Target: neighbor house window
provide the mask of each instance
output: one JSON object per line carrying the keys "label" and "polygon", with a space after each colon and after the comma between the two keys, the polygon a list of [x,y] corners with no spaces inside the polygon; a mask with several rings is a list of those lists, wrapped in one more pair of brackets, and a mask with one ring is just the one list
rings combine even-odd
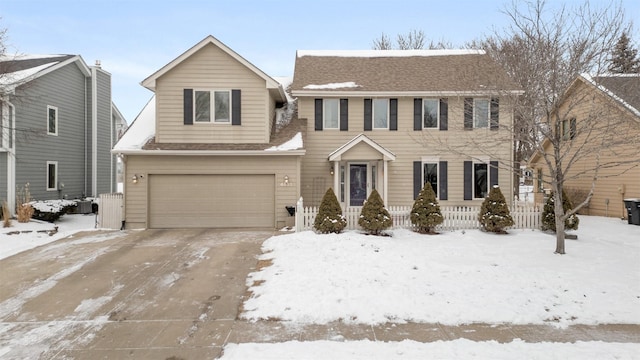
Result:
{"label": "neighbor house window", "polygon": [[324,99],[323,102],[324,109],[323,110],[323,114],[324,118],[323,123],[323,127],[326,129],[338,129],[339,125],[339,99]]}
{"label": "neighbor house window", "polygon": [[576,131],[576,119],[574,118],[570,118],[572,119],[562,121],[562,131],[563,139],[566,140],[570,140],[574,139]]}
{"label": "neighbor house window", "polygon": [[489,121],[489,99],[473,99],[473,128],[484,128],[488,127]]}
{"label": "neighbor house window", "polygon": [[47,134],[52,135],[58,135],[58,108],[53,106],[47,106]]}
{"label": "neighbor house window", "polygon": [[423,165],[423,184],[430,184],[437,198],[438,196],[438,162],[424,162]]}
{"label": "neighbor house window", "polygon": [[230,105],[231,100],[230,91],[226,90],[222,91],[206,91],[196,90],[194,98],[194,119],[196,123],[212,122],[219,123],[230,123],[231,120],[230,113],[231,106]]}
{"label": "neighbor house window", "polygon": [[543,170],[541,169],[539,169],[537,170],[538,192],[544,192],[543,174]]}
{"label": "neighbor house window", "polygon": [[47,190],[57,190],[57,180],[58,176],[57,171],[58,163],[54,161],[49,161],[46,163],[47,175],[46,173],[47,179]]}
{"label": "neighbor house window", "polygon": [[373,129],[388,129],[389,125],[389,99],[373,99]]}
{"label": "neighbor house window", "polygon": [[485,198],[488,192],[488,167],[486,163],[473,163],[473,188],[474,198]]}
{"label": "neighbor house window", "polygon": [[423,99],[423,128],[438,128],[439,120],[439,113],[440,113],[439,109],[440,99]]}

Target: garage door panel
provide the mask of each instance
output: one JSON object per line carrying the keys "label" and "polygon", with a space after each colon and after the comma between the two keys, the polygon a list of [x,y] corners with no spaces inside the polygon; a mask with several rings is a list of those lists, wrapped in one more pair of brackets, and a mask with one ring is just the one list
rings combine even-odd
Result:
{"label": "garage door panel", "polygon": [[200,228],[223,227],[274,227],[275,180],[273,175],[149,175],[149,228],[177,228],[181,227]]}

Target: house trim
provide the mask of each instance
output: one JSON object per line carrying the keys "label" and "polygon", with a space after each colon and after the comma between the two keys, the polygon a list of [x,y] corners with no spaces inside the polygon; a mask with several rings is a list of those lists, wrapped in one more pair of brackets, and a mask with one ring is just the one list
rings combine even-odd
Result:
{"label": "house trim", "polygon": [[163,156],[245,156],[301,156],[306,154],[306,150],[269,151],[267,150],[147,150],[133,149],[131,150],[111,150],[112,154],[133,155],[147,155],[154,156],[158,155]]}
{"label": "house trim", "polygon": [[525,91],[517,90],[490,90],[468,91],[354,91],[342,90],[338,91],[302,90],[294,90],[291,95],[295,97],[301,96],[318,97],[369,97],[373,98],[378,97],[394,98],[405,97],[490,97],[500,93],[512,95],[522,95]]}

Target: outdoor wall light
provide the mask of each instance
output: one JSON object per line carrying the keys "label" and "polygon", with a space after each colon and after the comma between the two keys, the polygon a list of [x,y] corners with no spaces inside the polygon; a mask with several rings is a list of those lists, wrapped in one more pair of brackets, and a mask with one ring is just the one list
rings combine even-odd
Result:
{"label": "outdoor wall light", "polygon": [[137,184],[138,180],[137,174],[136,176],[135,173],[132,177],[132,180],[133,184]]}
{"label": "outdoor wall light", "polygon": [[289,183],[289,179],[288,175],[285,175],[283,179],[283,181],[284,185],[288,185]]}
{"label": "outdoor wall light", "polygon": [[330,175],[334,175],[334,168],[332,164],[330,167]]}

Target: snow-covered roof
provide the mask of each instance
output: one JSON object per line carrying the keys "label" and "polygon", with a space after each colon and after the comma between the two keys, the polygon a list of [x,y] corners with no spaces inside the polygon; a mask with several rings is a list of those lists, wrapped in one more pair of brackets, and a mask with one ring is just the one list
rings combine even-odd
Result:
{"label": "snow-covered roof", "polygon": [[343,83],[339,83],[317,84],[310,84],[303,87],[303,89],[310,89],[314,90],[325,89],[331,89],[352,88],[356,88],[360,86],[355,83],[356,82],[341,82]]}
{"label": "snow-covered roof", "polygon": [[485,54],[485,50],[457,49],[436,49],[432,50],[297,50],[297,57],[311,56],[332,57],[391,57],[440,56]]}
{"label": "snow-covered roof", "polygon": [[580,75],[584,80],[615,100],[634,114],[640,118],[640,74],[608,74],[595,76],[595,77],[585,73]]}
{"label": "snow-covered roof", "polygon": [[137,150],[142,149],[143,145],[148,141],[155,136],[155,127],[156,105],[155,96],[154,94],[126,131],[115,145],[112,151],[117,153],[126,150]]}
{"label": "snow-covered roof", "polygon": [[0,77],[0,91],[7,93],[12,92],[19,86],[71,63],[75,63],[85,76],[90,76],[91,73],[89,68],[80,55],[46,55],[24,54],[25,55],[7,56],[0,57],[0,61],[3,72]]}

